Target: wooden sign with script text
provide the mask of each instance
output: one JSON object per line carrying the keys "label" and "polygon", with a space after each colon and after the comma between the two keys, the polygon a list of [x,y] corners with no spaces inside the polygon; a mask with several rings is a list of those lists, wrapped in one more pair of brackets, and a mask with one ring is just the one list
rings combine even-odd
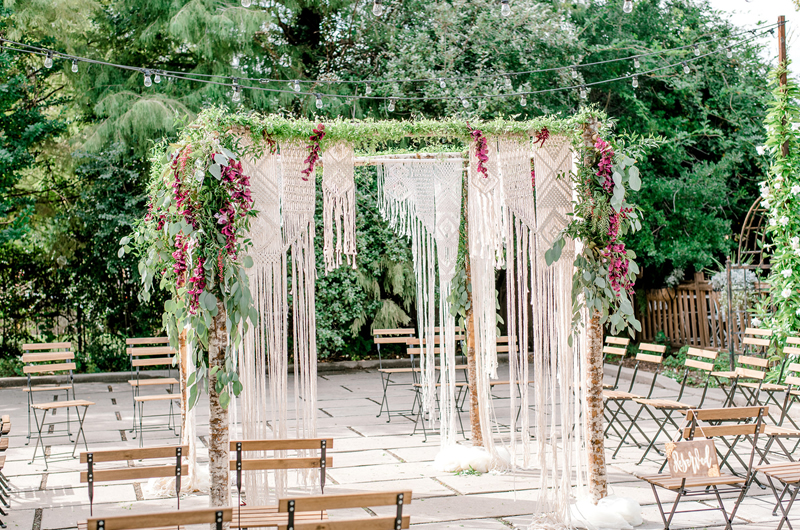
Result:
{"label": "wooden sign with script text", "polygon": [[669,463],[670,475],[675,478],[720,477],[720,470],[715,447],[712,439],[701,439],[692,441],[672,442],[666,443],[666,453]]}

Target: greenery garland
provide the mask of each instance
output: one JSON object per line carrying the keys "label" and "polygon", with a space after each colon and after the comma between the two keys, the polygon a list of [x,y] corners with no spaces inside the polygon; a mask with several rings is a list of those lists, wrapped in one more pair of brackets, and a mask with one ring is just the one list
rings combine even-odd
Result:
{"label": "greenery garland", "polygon": [[[788,77],[788,64],[783,64],[771,73],[774,100],[771,104],[765,123],[768,134],[766,146],[774,159],[765,181],[761,182],[762,205],[767,211],[766,233],[771,242],[767,250],[771,251],[771,265],[768,279],[772,298],[760,304],[755,311],[765,326],[773,330],[780,343],[788,335],[797,333],[800,329],[800,137],[795,129],[800,120],[800,107],[797,103],[800,93],[796,82]],[[780,86],[781,75],[787,75],[787,85]],[[784,146],[788,153],[784,155]]]}
{"label": "greenery garland", "polygon": [[641,331],[641,323],[635,318],[632,298],[634,283],[639,270],[634,252],[626,247],[625,237],[641,229],[641,209],[628,202],[628,191],[638,191],[642,185],[636,159],[643,155],[645,149],[658,145],[659,139],[634,137],[602,138],[596,134],[592,146],[580,145],[579,159],[590,163],[580,164],[573,177],[577,198],[573,203],[574,211],[572,219],[545,256],[548,265],[560,260],[566,237],[582,242],[582,251],[575,257],[572,295],[573,299],[573,325],[577,327],[581,322],[581,308],[586,307],[590,312],[599,311],[602,325],[608,325],[610,333],[615,335],[626,330],[633,336],[635,331]]}
{"label": "greenery garland", "polygon": [[227,317],[226,325],[230,337],[225,366],[217,376],[217,388],[222,406],[226,407],[230,400],[230,392],[237,396],[242,388],[236,372],[235,358],[249,323],[256,325],[257,315],[244,268],[252,266],[252,257],[245,255],[252,243],[247,237],[251,220],[255,215],[248,176],[243,174],[234,137],[203,128],[188,127],[176,144],[157,146],[153,151],[148,213],[136,226],[132,236],[122,238],[119,254],[134,252],[139,256],[139,271],[142,277],[141,300],[149,301],[156,277],[159,286],[171,295],[164,305],[163,323],[173,347],[178,349],[180,331],[187,329],[187,342],[191,345],[192,360],[198,370],[188,379],[190,408],[199,398],[198,387],[208,392],[208,366],[206,352],[213,319],[219,312],[218,300],[222,301]]}

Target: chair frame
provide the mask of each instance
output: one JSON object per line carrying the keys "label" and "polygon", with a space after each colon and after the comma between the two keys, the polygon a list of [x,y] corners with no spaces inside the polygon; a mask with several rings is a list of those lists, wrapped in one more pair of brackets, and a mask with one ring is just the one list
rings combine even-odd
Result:
{"label": "chair frame", "polygon": [[[22,362],[27,365],[22,369],[28,380],[24,390],[27,394],[28,408],[28,431],[25,446],[30,443],[32,432],[31,416],[33,406],[35,402],[33,398],[35,392],[55,391],[56,392],[65,391],[67,401],[72,391],[72,400],[75,400],[74,376],[73,372],[76,368],[71,342],[56,342],[54,343],[31,343],[23,344]],[[67,372],[69,379],[69,385],[56,384],[56,387],[43,385],[39,386],[34,378],[37,374],[52,373],[57,372]],[[72,436],[70,428],[70,412],[67,408],[67,432],[69,440],[72,441]],[[32,364],[53,361],[71,361],[53,365],[41,364]],[[57,366],[62,368],[54,370]]]}
{"label": "chair frame", "polygon": [[[768,408],[763,406],[755,407],[738,407],[715,409],[688,409],[686,416],[689,426],[679,429],[685,440],[694,440],[697,430],[703,438],[712,438],[728,436],[753,436],[751,452],[746,477],[718,477],[722,480],[696,478],[692,479],[682,478],[680,484],[674,488],[656,483],[663,478],[667,480],[667,475],[662,475],[639,477],[650,484],[663,520],[665,530],[669,530],[669,526],[675,514],[702,511],[721,511],[725,520],[726,530],[732,530],[732,525],[735,515],[755,476],[754,460],[757,449],[758,437],[765,427],[763,420]],[[720,507],[697,510],[677,510],[682,497],[704,496],[709,494],[712,489]],[[667,517],[657,487],[677,492],[677,496]],[[721,494],[738,491],[739,495],[730,514],[726,512]],[[703,427],[698,426],[698,421],[715,422],[735,420],[748,422],[731,425],[714,425]],[[723,490],[719,486],[731,486]],[[693,488],[702,488],[693,492]]]}
{"label": "chair frame", "polygon": [[[785,522],[790,530],[793,528],[789,518],[789,514],[794,503],[800,491],[800,462],[792,462],[774,465],[758,466],[756,470],[762,472],[767,478],[776,500],[776,504],[773,510],[773,516],[777,515],[777,510],[781,511],[782,517],[777,530],[781,530]],[[773,479],[783,485],[781,493],[779,494]],[[786,508],[783,508],[784,498],[788,492],[790,494]],[[794,486],[794,491],[790,492],[791,486]]]}
{"label": "chair frame", "polygon": [[[394,328],[392,329],[377,329],[372,332],[377,349],[379,365],[378,373],[381,377],[381,381],[383,393],[381,401],[379,413],[376,417],[380,417],[383,413],[385,408],[388,417],[387,423],[391,422],[391,410],[389,406],[387,391],[389,386],[405,386],[405,383],[398,383],[391,381],[391,377],[396,374],[412,372],[413,378],[413,369],[401,368],[384,368],[382,364],[381,348],[381,344],[406,344],[409,338],[413,338],[416,331],[414,328]],[[396,415],[400,415],[403,411],[395,411]]]}
{"label": "chair frame", "polygon": [[[279,513],[287,513],[287,525],[279,525],[278,530],[346,530],[350,529],[367,530],[398,530],[408,528],[410,524],[410,516],[402,514],[405,505],[411,503],[412,497],[412,491],[392,491],[390,492],[347,494],[341,494],[322,496],[311,496],[295,498],[284,498],[279,500]],[[321,523],[295,522],[295,516],[296,512],[310,512],[331,509],[358,508],[367,508],[386,505],[395,506],[396,510],[394,517],[371,517],[367,519],[353,519]]]}
{"label": "chair frame", "polygon": [[[93,515],[94,483],[147,478],[161,478],[174,477],[177,502],[177,509],[180,509],[181,476],[188,473],[188,465],[182,463],[183,456],[188,456],[189,450],[189,445],[167,446],[86,452],[80,453],[80,462],[87,464],[87,470],[80,473],[80,482],[88,485],[88,493],[90,504],[90,515]],[[96,470],[94,466],[98,463],[127,461],[132,460],[163,459],[175,457],[175,465],[140,466],[129,468],[120,468],[105,470]]]}

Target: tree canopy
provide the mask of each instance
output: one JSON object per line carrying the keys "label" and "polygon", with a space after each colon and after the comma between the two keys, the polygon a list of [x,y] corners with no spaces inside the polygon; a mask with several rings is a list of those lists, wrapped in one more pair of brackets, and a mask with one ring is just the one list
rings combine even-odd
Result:
{"label": "tree canopy", "polygon": [[[759,39],[737,45],[730,60],[724,48],[746,37],[703,0],[638,0],[633,13],[625,16],[615,1],[514,0],[510,17],[501,17],[499,5],[473,0],[384,2],[386,14],[375,18],[370,1],[262,0],[245,9],[238,0],[18,0],[1,16],[0,35],[84,57],[142,68],[141,72],[82,63],[74,74],[69,60],[57,60],[51,70],[44,67],[42,58],[1,51],[0,135],[0,324],[2,351],[12,354],[23,339],[46,332],[82,340],[83,351],[104,351],[126,336],[160,332],[160,300],[144,306],[136,300],[138,272],[129,255],[118,259],[113,244],[129,231],[132,220],[143,214],[148,152],[161,138],[169,138],[210,104],[325,120],[338,117],[411,119],[448,117],[465,121],[498,117],[522,119],[575,112],[582,103],[575,89],[520,97],[473,100],[466,109],[458,99],[398,101],[393,112],[384,101],[325,98],[319,111],[314,97],[294,94],[294,79],[309,93],[365,95],[367,78],[372,95],[436,97],[537,91],[625,76],[692,57],[692,50],[642,58],[639,71],[630,60],[579,68],[577,80],[568,69],[537,71],[630,56],[712,41],[702,52],[720,51],[693,61],[689,75],[677,67],[639,76],[639,88],[624,80],[589,88],[587,99],[611,116],[620,132],[661,135],[667,141],[640,163],[643,183],[634,201],[644,209],[643,229],[629,242],[643,269],[637,287],[662,286],[666,280],[720,263],[730,251],[766,168],[756,148],[765,142],[763,125],[769,93]],[[375,205],[374,179],[365,173],[358,176],[359,268],[321,276],[317,284],[319,355],[356,358],[367,353],[370,326],[414,325],[414,282],[408,246],[381,221]],[[144,87],[143,69],[236,77],[241,85],[280,90],[284,93],[244,90],[240,104],[231,101],[231,87],[160,76],[160,82]]]}

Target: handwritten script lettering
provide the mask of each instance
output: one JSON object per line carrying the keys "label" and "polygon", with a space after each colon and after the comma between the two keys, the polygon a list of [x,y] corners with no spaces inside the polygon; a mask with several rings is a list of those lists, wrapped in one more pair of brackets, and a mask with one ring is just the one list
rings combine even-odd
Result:
{"label": "handwritten script lettering", "polygon": [[716,450],[712,440],[694,440],[670,444],[668,451],[669,465],[671,476],[677,478],[710,477],[719,477],[720,473]]}

